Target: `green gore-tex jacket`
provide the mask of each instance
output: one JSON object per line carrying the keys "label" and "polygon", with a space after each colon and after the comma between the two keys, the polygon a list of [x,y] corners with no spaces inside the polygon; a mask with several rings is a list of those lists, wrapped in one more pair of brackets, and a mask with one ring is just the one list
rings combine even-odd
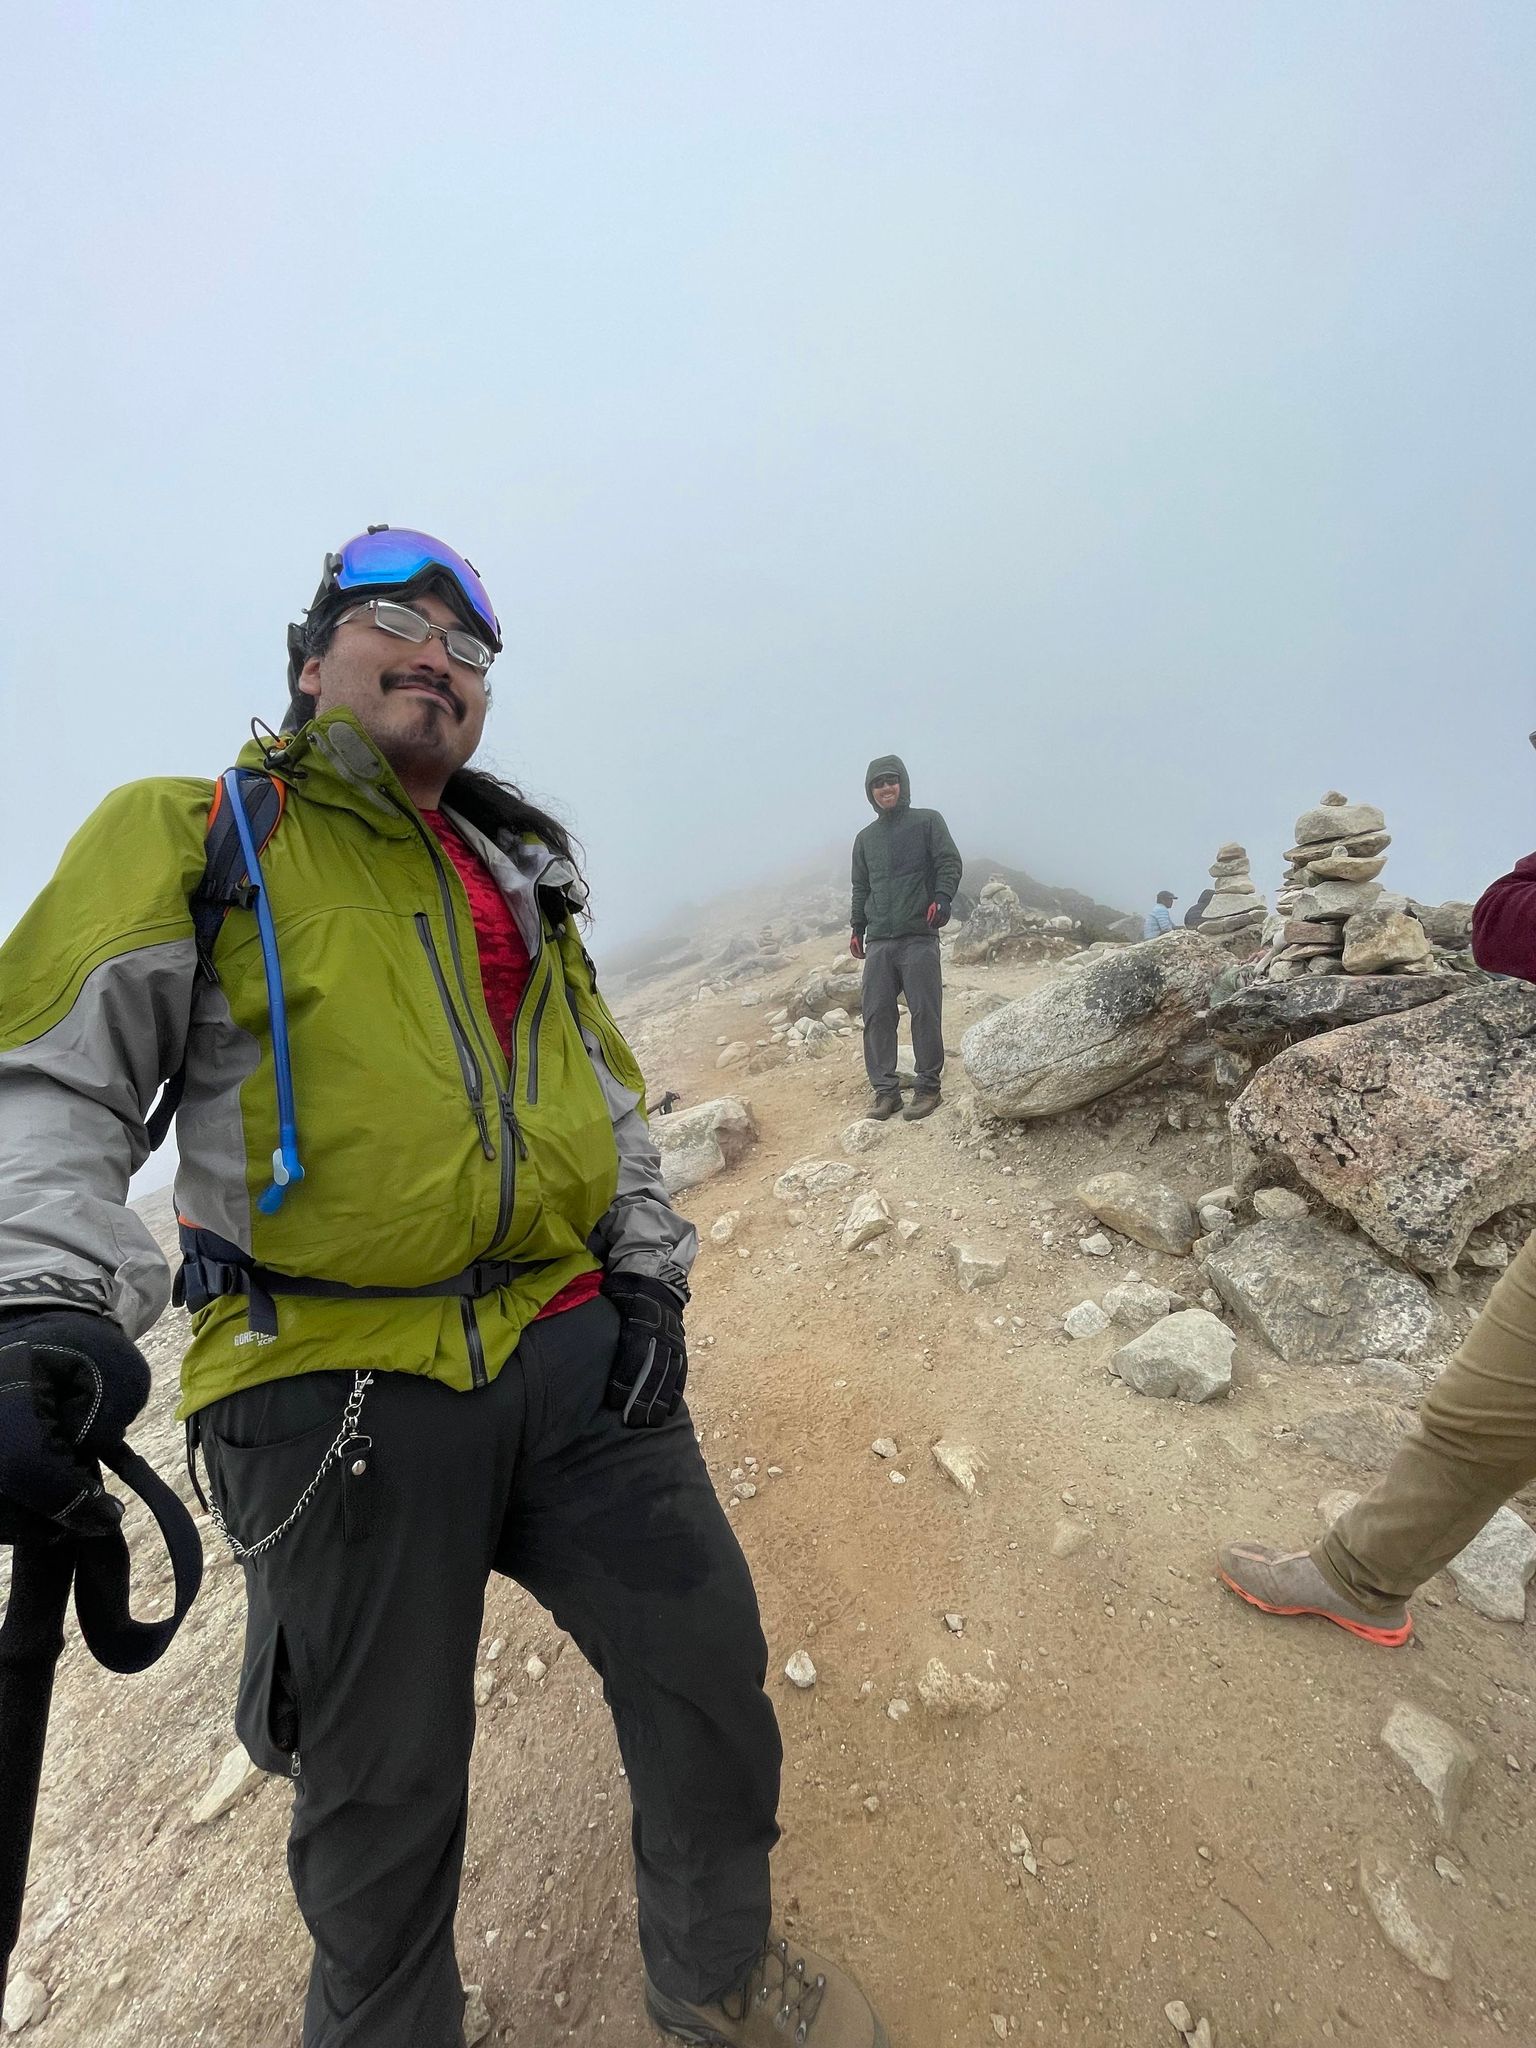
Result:
{"label": "green gore-tex jacket", "polygon": [[[877,812],[876,820],[857,835],[853,847],[851,928],[871,941],[921,935],[932,930],[927,921],[927,908],[939,894],[952,899],[959,889],[963,862],[940,812],[911,807],[909,778],[901,758],[891,755],[871,761],[865,780],[866,795]],[[882,812],[874,803],[871,786],[875,778],[898,776],[901,796],[893,810]]]}
{"label": "green gore-tex jacket", "polygon": [[[575,1277],[600,1265],[650,1274],[685,1294],[696,1234],[669,1204],[644,1118],[643,1077],[600,995],[575,925],[581,889],[572,868],[531,838],[497,844],[455,819],[506,895],[533,960],[509,1063],[487,1012],[470,907],[459,876],[353,715],[336,711],[293,736],[279,764],[286,809],[262,855],[285,983],[300,1152],[306,1173],[271,1216],[258,1210],[279,1133],[267,993],[255,915],[232,909],[214,945],[215,982],[198,972],[189,896],[202,877],[212,783],[193,779],[145,780],[112,793],[70,842],[56,875],[0,951],[0,1306],[43,1304],[103,1311],[137,1339],[168,1301],[170,1272],[148,1229],[125,1204],[129,1176],[148,1156],[145,1122],[163,1081],[187,1061],[178,1129],[177,1213],[280,1273],[376,1287],[426,1286],[483,1259],[538,1263],[514,1283],[484,1297],[356,1300],[277,1296],[278,1336],[252,1330],[245,1296],[223,1296],[197,1312],[183,1368],[181,1414],[261,1381],[334,1367],[412,1371],[465,1390],[495,1376],[538,1311]],[[239,765],[264,765],[253,743]]]}

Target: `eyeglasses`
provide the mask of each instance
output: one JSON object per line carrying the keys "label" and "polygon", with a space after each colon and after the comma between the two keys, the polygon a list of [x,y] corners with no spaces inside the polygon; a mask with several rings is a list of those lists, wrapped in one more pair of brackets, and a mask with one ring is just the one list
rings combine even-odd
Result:
{"label": "eyeglasses", "polygon": [[337,622],[338,626],[365,611],[371,615],[374,624],[382,631],[416,645],[423,645],[434,636],[439,638],[451,659],[485,677],[495,658],[492,650],[476,636],[460,628],[445,628],[434,623],[410,607],[383,599],[371,599],[345,612]]}
{"label": "eyeglasses", "polygon": [[900,789],[900,779],[895,777],[883,777],[874,779],[871,785],[871,789],[895,788]]}

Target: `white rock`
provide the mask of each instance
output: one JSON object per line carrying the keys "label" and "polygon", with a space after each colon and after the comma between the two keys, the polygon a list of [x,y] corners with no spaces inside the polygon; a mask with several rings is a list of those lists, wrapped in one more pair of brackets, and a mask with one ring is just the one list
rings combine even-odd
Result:
{"label": "white rock", "polygon": [[1111,1240],[1102,1232],[1089,1235],[1078,1240],[1079,1249],[1085,1254],[1095,1257],[1112,1257],[1114,1247]]}
{"label": "white rock", "polygon": [[798,1203],[827,1193],[847,1185],[859,1177],[859,1169],[848,1162],[809,1157],[794,1163],[779,1176],[774,1185],[774,1195],[781,1200]]}
{"label": "white rock", "polygon": [[785,1666],[785,1675],[796,1688],[806,1690],[814,1686],[817,1679],[816,1667],[807,1652],[802,1649],[792,1654]]}
{"label": "white rock", "polygon": [[535,1652],[529,1656],[524,1667],[527,1677],[534,1683],[540,1683],[547,1674],[547,1666],[543,1659]]}
{"label": "white rock", "polygon": [[1424,1925],[1407,1896],[1408,1874],[1380,1850],[1367,1850],[1359,1860],[1363,1894],[1386,1939],[1418,1969],[1437,1981],[1448,1982],[1452,1974],[1453,1942]]}
{"label": "white rock", "polygon": [[906,1699],[897,1697],[892,1699],[888,1704],[886,1711],[888,1718],[894,1721],[898,1721],[906,1717],[910,1712],[910,1704]]}
{"label": "white rock", "polygon": [[1282,1222],[1304,1221],[1311,1212],[1306,1199],[1297,1192],[1279,1187],[1259,1189],[1252,1198],[1252,1206],[1257,1215],[1267,1220]]}
{"label": "white rock", "polygon": [[1477,1753],[1454,1728],[1426,1710],[1407,1702],[1397,1702],[1381,1731],[1381,1742],[1412,1774],[1429,1794],[1439,1826],[1453,1832],[1458,1822],[1465,1793],[1477,1761]]}
{"label": "white rock", "polygon": [[1021,1863],[1029,1875],[1038,1875],[1038,1866],[1028,1833],[1022,1826],[1015,1824],[1010,1830],[1007,1852],[1010,1858]]}
{"label": "white rock", "polygon": [[650,1134],[661,1155],[663,1181],[669,1196],[687,1191],[736,1164],[756,1141],[757,1131],[749,1104],[743,1098],[726,1096],[650,1122]]}
{"label": "white rock", "polygon": [[933,1659],[928,1664],[917,1688],[920,1699],[929,1712],[939,1716],[984,1715],[996,1712],[1006,1703],[1011,1690],[1006,1682],[981,1679],[969,1672],[954,1674],[941,1660]]}
{"label": "white rock", "polygon": [[855,1251],[891,1231],[892,1225],[890,1211],[883,1195],[877,1189],[867,1189],[855,1200],[842,1228],[840,1242],[843,1252]]}
{"label": "white rock", "polygon": [[48,2015],[49,1996],[45,1985],[28,1971],[21,1968],[7,1979],[3,2009],[3,2024],[7,2033],[20,2033],[30,2027],[41,2023]]}
{"label": "white rock", "polygon": [[983,1249],[956,1241],[948,1247],[949,1258],[963,1292],[971,1292],[997,1286],[1006,1275],[1008,1264],[1007,1254]]}
{"label": "white rock", "polygon": [[750,1058],[752,1048],[745,1042],[737,1041],[727,1045],[719,1054],[716,1062],[717,1068],[726,1068],[740,1064]]}
{"label": "white rock", "polygon": [[729,1243],[735,1234],[740,1218],[740,1212],[732,1210],[725,1212],[711,1225],[709,1233],[712,1242],[721,1245]]}
{"label": "white rock", "polygon": [[485,2002],[482,1987],[478,1985],[466,1985],[464,1989],[466,2001],[462,2023],[466,2048],[477,2048],[477,2044],[485,2039],[491,2030],[493,2022]]}
{"label": "white rock", "polygon": [[887,1124],[881,1120],[870,1118],[861,1118],[847,1126],[841,1134],[840,1143],[844,1151],[851,1154],[858,1154],[872,1150],[885,1143],[889,1135]]}
{"label": "white rock", "polygon": [[1508,1506],[1499,1508],[1478,1535],[1450,1563],[1448,1568],[1461,1597],[1490,1619],[1505,1621],[1524,1621],[1527,1585],[1536,1569],[1536,1533]]}
{"label": "white rock", "polygon": [[1220,1319],[1201,1309],[1189,1309],[1162,1319],[1120,1348],[1111,1361],[1111,1369],[1138,1393],[1163,1398],[1174,1398],[1197,1403],[1217,1398],[1232,1386],[1231,1363],[1235,1340],[1232,1333]]}
{"label": "white rock", "polygon": [[473,1683],[473,1696],[476,1705],[482,1707],[488,1704],[496,1688],[496,1673],[488,1668],[482,1668],[475,1673]]}
{"label": "white rock", "polygon": [[1077,1199],[1102,1223],[1147,1248],[1180,1256],[1188,1252],[1196,1234],[1195,1216],[1188,1201],[1174,1189],[1146,1175],[1117,1171],[1092,1176],[1076,1189]]}
{"label": "white rock", "polygon": [[240,1801],[259,1787],[265,1775],[251,1760],[243,1746],[238,1745],[226,1753],[212,1783],[203,1793],[192,1808],[191,1819],[194,1825],[206,1825],[228,1812]]}
{"label": "white rock", "polygon": [[923,1231],[924,1225],[915,1219],[903,1218],[896,1223],[896,1234],[899,1240],[904,1246],[912,1243]]}
{"label": "white rock", "polygon": [[952,1633],[957,1635],[963,1633],[964,1623],[964,1617],[958,1613],[948,1612],[943,1617],[946,1628]]}
{"label": "white rock", "polygon": [[1104,1293],[1101,1306],[1112,1322],[1134,1331],[1140,1331],[1163,1319],[1173,1311],[1173,1298],[1169,1291],[1138,1278],[1128,1278],[1115,1284]]}
{"label": "white rock", "polygon": [[889,1437],[879,1437],[873,1441],[870,1448],[875,1457],[884,1460],[892,1459],[900,1455],[896,1441]]}
{"label": "white rock", "polygon": [[964,1441],[941,1439],[932,1445],[932,1456],[941,1469],[969,1500],[975,1497],[980,1479],[987,1469],[987,1460],[979,1448]]}
{"label": "white rock", "polygon": [[1093,1300],[1084,1300],[1069,1311],[1063,1319],[1063,1329],[1076,1340],[1098,1336],[1111,1326],[1111,1320]]}
{"label": "white rock", "polygon": [[833,1007],[824,1012],[821,1021],[826,1028],[833,1031],[842,1031],[850,1028],[852,1021],[849,1011],[840,1007]]}

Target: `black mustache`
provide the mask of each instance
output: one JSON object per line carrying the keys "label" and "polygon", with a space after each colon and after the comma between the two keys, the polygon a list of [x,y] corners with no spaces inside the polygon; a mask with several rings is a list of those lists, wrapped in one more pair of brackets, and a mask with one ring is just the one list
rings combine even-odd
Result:
{"label": "black mustache", "polygon": [[431,674],[413,670],[386,672],[381,679],[381,686],[385,693],[406,686],[430,689],[450,708],[457,722],[462,722],[465,715],[464,708],[449,686]]}

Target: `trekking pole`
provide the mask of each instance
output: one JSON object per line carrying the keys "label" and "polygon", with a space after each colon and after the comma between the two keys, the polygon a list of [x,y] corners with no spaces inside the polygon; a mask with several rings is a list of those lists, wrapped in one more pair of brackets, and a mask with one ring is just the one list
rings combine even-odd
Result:
{"label": "trekking pole", "polygon": [[9,1961],[18,1940],[25,1899],[26,1878],[56,1666],[63,1649],[65,1619],[77,1556],[74,1541],[44,1532],[48,1526],[0,1506],[0,1542],[12,1544],[11,1588],[0,1635],[0,2003],[4,1996]]}

